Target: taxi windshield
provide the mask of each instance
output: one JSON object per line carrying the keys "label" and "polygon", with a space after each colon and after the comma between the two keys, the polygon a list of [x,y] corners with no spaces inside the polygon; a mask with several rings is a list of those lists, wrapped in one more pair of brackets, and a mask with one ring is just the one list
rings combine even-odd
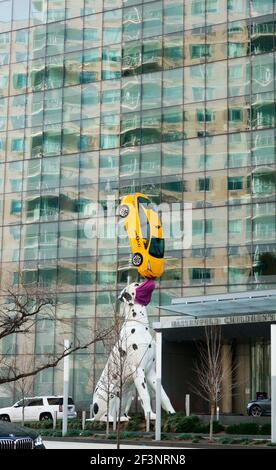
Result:
{"label": "taxi windshield", "polygon": [[163,258],[164,254],[164,250],[165,246],[164,240],[165,239],[152,237],[149,250],[149,254],[157,258]]}

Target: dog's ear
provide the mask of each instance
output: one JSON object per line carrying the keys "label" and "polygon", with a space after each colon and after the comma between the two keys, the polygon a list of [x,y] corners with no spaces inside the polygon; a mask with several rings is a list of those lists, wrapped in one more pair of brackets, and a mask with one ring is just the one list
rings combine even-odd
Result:
{"label": "dog's ear", "polygon": [[118,298],[120,301],[128,303],[129,305],[133,305],[134,304],[130,301],[132,301],[132,296],[126,291],[126,287],[121,293]]}

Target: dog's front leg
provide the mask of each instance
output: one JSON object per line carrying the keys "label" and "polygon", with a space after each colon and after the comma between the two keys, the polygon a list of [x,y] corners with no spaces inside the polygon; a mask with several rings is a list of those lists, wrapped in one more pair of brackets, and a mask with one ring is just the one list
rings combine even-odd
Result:
{"label": "dog's front leg", "polygon": [[150,397],[148,389],[144,372],[142,368],[138,368],[135,374],[134,382],[144,410],[145,417],[147,417],[147,414],[150,413],[150,419],[155,419],[155,415],[152,411]]}

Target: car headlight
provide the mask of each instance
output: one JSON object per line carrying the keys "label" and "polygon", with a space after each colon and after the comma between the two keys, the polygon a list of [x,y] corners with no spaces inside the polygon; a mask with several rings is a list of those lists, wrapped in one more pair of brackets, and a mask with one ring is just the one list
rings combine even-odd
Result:
{"label": "car headlight", "polygon": [[39,435],[34,441],[34,445],[37,446],[43,445],[43,441],[41,436]]}

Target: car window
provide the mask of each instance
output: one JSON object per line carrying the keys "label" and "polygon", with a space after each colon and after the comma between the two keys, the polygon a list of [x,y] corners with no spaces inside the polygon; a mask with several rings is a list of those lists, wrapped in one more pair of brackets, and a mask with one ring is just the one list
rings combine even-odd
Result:
{"label": "car window", "polygon": [[27,404],[27,406],[43,406],[43,400],[42,398],[40,399],[36,399],[30,400]]}
{"label": "car window", "polygon": [[137,198],[138,204],[142,204],[146,206],[151,206],[152,204],[151,200],[147,199],[143,197],[139,197]]}
{"label": "car window", "polygon": [[[139,208],[139,217],[141,230],[143,239],[149,241],[150,237],[150,226],[148,220],[148,219],[143,208]],[[146,245],[145,248],[147,247]]]}
{"label": "car window", "polygon": [[157,258],[163,258],[164,254],[164,250],[165,246],[164,239],[152,237],[149,250],[149,254]]}
{"label": "car window", "polygon": [[[61,397],[54,397],[52,398],[47,398],[48,404],[53,406],[54,405],[62,405],[63,403],[63,398]],[[70,396],[68,399],[68,403],[69,405],[73,405],[74,403],[72,398]]]}

